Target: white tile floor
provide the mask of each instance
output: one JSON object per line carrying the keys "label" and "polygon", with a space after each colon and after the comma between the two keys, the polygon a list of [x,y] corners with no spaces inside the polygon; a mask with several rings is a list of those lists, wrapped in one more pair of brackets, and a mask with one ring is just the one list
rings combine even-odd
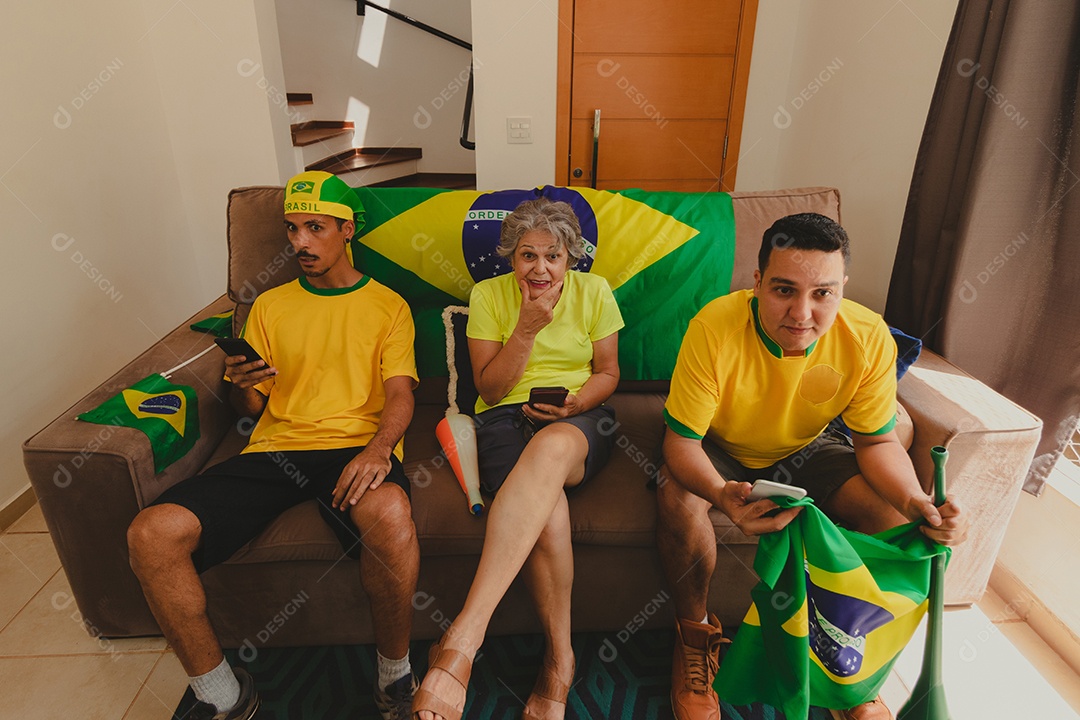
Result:
{"label": "white tile floor", "polygon": [[[136,720],[167,720],[186,688],[186,677],[174,654],[160,638],[99,640],[87,636],[37,505],[0,536],[0,692],[0,719],[34,720],[67,717]],[[979,719],[1006,720],[1067,720],[1080,717],[1080,678],[992,591],[974,608],[947,612],[943,644],[945,685],[953,720]],[[897,664],[884,689],[885,701],[895,711],[901,707],[919,673],[923,642],[921,629]]]}

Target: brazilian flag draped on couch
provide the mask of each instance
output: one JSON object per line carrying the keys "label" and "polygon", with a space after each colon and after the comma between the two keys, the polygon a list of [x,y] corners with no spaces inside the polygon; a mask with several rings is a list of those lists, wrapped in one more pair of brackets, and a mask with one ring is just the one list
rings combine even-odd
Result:
{"label": "brazilian flag draped on couch", "polygon": [[621,377],[630,380],[670,379],[688,321],[709,301],[729,292],[734,258],[735,231],[731,197],[725,193],[688,193],[624,190],[615,192],[547,186],[535,189],[488,192],[408,188],[355,188],[365,210],[363,225],[351,244],[355,266],[401,294],[411,307],[417,331],[417,366],[422,378],[447,375],[442,308],[467,303],[474,283],[510,271],[509,263],[495,254],[502,218],[523,201],[540,196],[570,203],[580,218],[587,254],[573,269],[596,273],[608,279],[627,325],[619,334]]}
{"label": "brazilian flag draped on couch", "polygon": [[893,664],[927,611],[931,559],[940,553],[951,554],[951,550],[930,540],[919,529],[919,523],[911,523],[871,536],[836,527],[809,499],[772,498],[781,507],[803,506],[802,512],[781,531],[760,536],[754,568],[761,580],[751,593],[753,602],[713,683],[720,698],[736,706],[761,702],[781,709],[788,718],[806,718],[809,705],[837,709],[848,708],[875,699]]}

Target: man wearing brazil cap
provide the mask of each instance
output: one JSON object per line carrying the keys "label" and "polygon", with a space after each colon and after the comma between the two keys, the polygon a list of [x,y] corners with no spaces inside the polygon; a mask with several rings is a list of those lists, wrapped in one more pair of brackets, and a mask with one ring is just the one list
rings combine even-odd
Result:
{"label": "man wearing brazil cap", "polygon": [[401,464],[401,440],[412,415],[416,375],[413,350],[414,330],[409,308],[397,294],[353,268],[346,250],[364,210],[352,189],[334,175],[310,171],[294,177],[285,188],[284,223],[303,276],[259,295],[241,334],[264,361],[232,356],[224,361],[233,404],[242,415],[259,419],[242,453],[172,487],[136,517],[128,531],[131,564],[160,627],[179,657],[199,702],[197,717],[251,718],[260,704],[253,680],[243,669],[229,667],[207,616],[205,594],[198,573],[229,558],[286,509],[314,498],[324,519],[337,536],[345,554],[360,560],[360,579],[370,599],[378,662],[375,700],[384,718],[407,718],[416,683],[408,657],[412,612],[411,600],[417,581],[419,550],[411,514],[409,483]]}

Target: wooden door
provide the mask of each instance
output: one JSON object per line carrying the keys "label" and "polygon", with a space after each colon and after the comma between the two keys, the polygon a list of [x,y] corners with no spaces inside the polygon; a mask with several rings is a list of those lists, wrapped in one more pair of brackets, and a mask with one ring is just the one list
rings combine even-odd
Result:
{"label": "wooden door", "polygon": [[[589,187],[592,183],[593,163],[596,159],[596,187],[603,189],[641,188],[650,190],[729,191],[734,187],[757,0],[560,0],[556,183]],[[594,143],[595,115],[600,110],[598,143]]]}

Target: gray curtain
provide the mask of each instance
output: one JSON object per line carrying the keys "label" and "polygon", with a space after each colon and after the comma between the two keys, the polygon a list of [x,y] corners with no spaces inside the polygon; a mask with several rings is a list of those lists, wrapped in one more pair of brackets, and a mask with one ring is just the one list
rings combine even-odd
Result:
{"label": "gray curtain", "polygon": [[890,323],[925,340],[926,345],[1044,420],[1044,433],[1024,489],[1037,495],[1080,418],[1080,128],[1077,100],[1080,77],[1080,4],[1071,0],[960,0],[918,154],[893,272],[885,316]]}

